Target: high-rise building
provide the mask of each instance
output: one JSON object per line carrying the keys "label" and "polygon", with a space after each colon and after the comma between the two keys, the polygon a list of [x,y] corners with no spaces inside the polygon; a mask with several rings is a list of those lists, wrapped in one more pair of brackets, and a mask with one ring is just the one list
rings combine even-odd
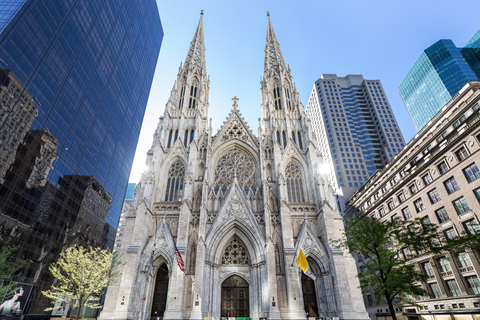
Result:
{"label": "high-rise building", "polygon": [[405,142],[380,81],[364,79],[362,75],[348,75],[344,77],[338,77],[334,74],[324,74],[315,83],[306,108],[306,112],[312,122],[312,128],[317,137],[318,146],[324,157],[325,166],[324,171],[328,172],[330,181],[336,190],[342,190],[339,194],[339,204],[343,209],[343,203],[378,170],[383,168],[404,146]]}
{"label": "high-rise building", "polygon": [[[416,219],[436,225],[446,238],[451,239],[464,234],[480,234],[480,82],[470,82],[463,87],[455,98],[448,102],[432,120],[432,125],[424,127],[386,168],[374,175],[347,203],[344,218],[350,220],[368,217],[382,222],[396,220],[412,221]],[[455,252],[434,253],[406,248],[398,255],[415,266],[419,271],[428,275],[428,281],[415,283],[426,291],[426,296],[412,296],[414,304],[395,302],[395,310],[390,309],[385,300],[369,291],[364,291],[364,299],[371,319],[391,319],[391,313],[395,312],[398,319],[423,319],[427,318],[450,319],[477,318],[480,310],[480,252],[472,248]],[[366,261],[364,257],[358,257],[359,270]]]}
{"label": "high-rise building", "polygon": [[40,293],[53,282],[47,266],[57,258],[62,248],[71,244],[93,245],[112,248],[124,196],[163,35],[158,9],[154,0],[138,1],[95,0],[89,1],[28,0],[14,10],[17,14],[10,18],[0,37],[0,97],[2,97],[0,115],[1,160],[0,177],[0,245],[8,244],[17,247],[17,257],[29,261],[19,275],[11,279],[31,289],[26,305],[22,305],[20,314],[45,314],[44,309],[50,304]]}
{"label": "high-rise building", "polygon": [[26,1],[27,0],[3,0],[0,4],[0,34],[10,22],[16,15]]}
{"label": "high-rise building", "polygon": [[399,86],[399,90],[408,111],[417,131],[426,125],[435,115],[467,82],[479,80],[480,74],[480,28],[475,35],[468,41],[464,48],[459,48],[454,44],[452,40],[440,40],[422,52],[420,56],[409,71]]}
{"label": "high-rise building", "polygon": [[[152,148],[147,153],[147,167],[137,187],[133,203],[117,234],[115,249],[125,258],[120,281],[109,286],[100,319],[202,319],[206,318],[301,319],[316,317],[337,317],[341,319],[368,319],[359,287],[354,260],[349,252],[333,247],[331,241],[340,237],[343,224],[326,177],[317,170],[322,162],[289,68],[284,61],[271,23],[268,17],[264,70],[261,85],[262,104],[257,110],[263,115],[256,137],[242,117],[236,97],[230,114],[218,132],[214,134],[208,120],[210,86],[206,66],[202,15],[184,63],[179,70],[175,83],[153,138]],[[301,273],[295,260],[302,251],[314,275],[312,279]]]}

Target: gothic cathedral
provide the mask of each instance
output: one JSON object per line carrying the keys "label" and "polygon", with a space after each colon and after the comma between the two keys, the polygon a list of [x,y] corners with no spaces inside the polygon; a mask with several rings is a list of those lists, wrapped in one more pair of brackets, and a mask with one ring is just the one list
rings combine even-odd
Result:
{"label": "gothic cathedral", "polygon": [[[159,122],[147,160],[148,169],[144,172],[136,189],[133,205],[121,225],[122,231],[117,238],[117,249],[122,255],[123,263],[118,281],[109,287],[100,319],[195,319],[232,317],[278,319],[305,319],[309,317],[337,317],[341,319],[368,319],[356,274],[356,263],[350,254],[331,245],[331,241],[340,238],[343,230],[343,220],[337,208],[332,189],[321,172],[322,158],[291,75],[291,69],[286,66],[269,17],[267,28],[264,71],[260,85],[262,98],[262,115],[257,135],[252,132],[242,116],[235,97],[231,112],[222,127],[214,135],[208,122],[209,84],[206,67],[202,13],[184,64],[180,68],[163,116]],[[305,276],[295,261],[301,248],[316,279]],[[185,275],[177,264],[176,249],[182,256],[186,270]]]}

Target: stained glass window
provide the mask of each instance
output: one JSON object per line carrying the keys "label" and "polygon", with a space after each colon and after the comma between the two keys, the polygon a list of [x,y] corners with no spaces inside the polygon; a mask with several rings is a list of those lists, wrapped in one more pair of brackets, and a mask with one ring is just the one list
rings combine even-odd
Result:
{"label": "stained glass window", "polygon": [[236,147],[235,147],[222,156],[218,160],[215,172],[215,183],[214,190],[216,195],[220,190],[224,196],[230,187],[235,177],[236,177],[239,184],[248,196],[249,191],[255,193],[255,164],[250,156]]}
{"label": "stained glass window", "polygon": [[305,197],[304,193],[303,184],[302,174],[300,166],[296,163],[292,161],[287,166],[285,171],[287,187],[288,197],[289,202],[305,202]]}
{"label": "stained glass window", "polygon": [[168,174],[168,178],[165,197],[165,201],[180,201],[183,194],[183,189],[185,170],[184,164],[178,159],[170,168]]}

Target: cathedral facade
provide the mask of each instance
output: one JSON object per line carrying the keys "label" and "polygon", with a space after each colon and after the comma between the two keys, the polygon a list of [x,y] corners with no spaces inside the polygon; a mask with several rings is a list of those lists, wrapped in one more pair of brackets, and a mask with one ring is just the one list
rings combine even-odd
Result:
{"label": "cathedral facade", "polygon": [[[321,174],[322,158],[291,75],[284,61],[269,16],[267,28],[264,74],[261,81],[262,113],[257,134],[251,131],[241,114],[235,97],[231,113],[215,135],[208,121],[209,97],[209,82],[206,66],[202,15],[184,63],[180,68],[163,116],[160,120],[147,159],[148,169],[144,172],[136,189],[132,208],[120,223],[115,249],[121,253],[123,261],[119,279],[109,287],[100,319],[203,319],[207,317],[241,317],[277,319],[305,319],[309,317],[337,317],[341,319],[368,319],[356,274],[355,261],[349,253],[330,244],[343,235],[343,220],[337,208],[333,192],[326,177]],[[316,279],[305,276],[295,261],[301,249]],[[185,273],[179,268],[176,256],[177,249],[185,264]]]}

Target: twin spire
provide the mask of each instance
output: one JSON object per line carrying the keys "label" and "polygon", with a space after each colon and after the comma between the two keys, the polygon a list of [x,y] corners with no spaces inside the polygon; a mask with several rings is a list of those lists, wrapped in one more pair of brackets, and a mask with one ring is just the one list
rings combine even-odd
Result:
{"label": "twin spire", "polygon": [[[201,70],[206,70],[205,47],[204,42],[203,19],[204,14],[202,9],[198,24],[187,55],[184,65],[186,69],[190,69],[196,66]],[[278,67],[282,69],[287,69],[271,22],[269,13],[267,11],[267,28],[265,52],[265,66],[264,71],[265,75],[269,71],[271,67]]]}

